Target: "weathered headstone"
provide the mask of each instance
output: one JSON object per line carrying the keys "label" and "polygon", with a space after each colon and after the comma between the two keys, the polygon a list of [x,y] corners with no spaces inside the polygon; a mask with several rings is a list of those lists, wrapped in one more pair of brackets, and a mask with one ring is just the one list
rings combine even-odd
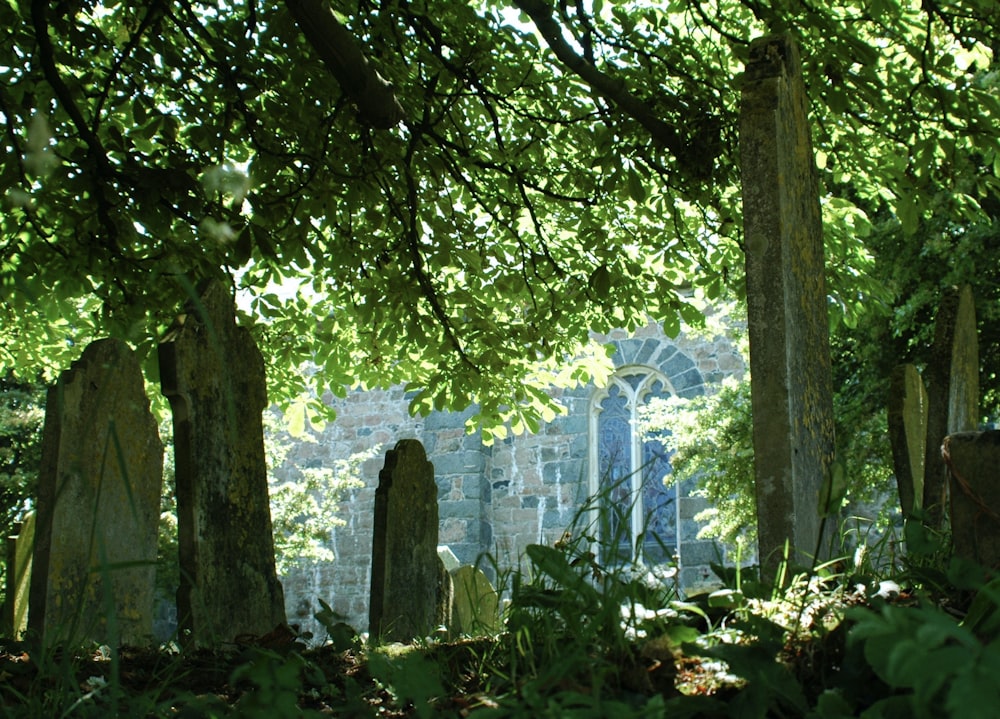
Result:
{"label": "weathered headstone", "polygon": [[888,426],[895,473],[903,516],[908,518],[915,509],[919,510],[923,503],[924,467],[926,452],[928,409],[927,394],[920,373],[913,364],[898,365],[891,374],[888,413]]}
{"label": "weathered headstone", "polygon": [[455,589],[452,574],[446,567],[443,559],[439,554],[437,558],[438,578],[435,594],[435,614],[432,626],[435,630],[443,628],[447,633],[454,624],[453,616]]}
{"label": "weathered headstone", "polygon": [[441,559],[444,566],[447,571],[451,572],[462,566],[458,559],[449,546],[445,545],[441,545],[437,547],[438,555]]}
{"label": "weathered headstone", "polygon": [[159,355],[163,394],[169,399],[173,412],[181,580],[177,598],[181,637],[202,645],[231,640],[240,635],[263,635],[285,621],[282,587],[277,580],[263,438],[262,413],[267,403],[263,358],[248,330],[236,325],[233,299],[221,282],[203,283],[182,316],[161,343]]}
{"label": "weathered headstone", "polygon": [[926,447],[923,506],[927,513],[926,521],[931,526],[941,526],[947,505],[947,472],[941,453],[942,443],[946,435],[977,430],[978,425],[979,375],[978,340],[974,304],[971,288],[967,285],[959,289],[948,290],[943,296],[935,324],[935,336],[933,350],[925,372],[928,398],[927,442]]}
{"label": "weathered headstone", "polygon": [[4,608],[4,622],[3,629],[7,636],[15,640],[20,638],[27,628],[29,597],[29,591],[34,540],[35,514],[31,512],[25,516],[23,520],[15,524],[13,536],[8,537],[6,588]]}
{"label": "weathered headstone", "polygon": [[972,560],[991,570],[1000,569],[1000,481],[996,472],[1000,464],[1000,430],[981,432],[964,432],[950,435],[944,439],[942,455],[950,476],[950,503],[953,550],[956,555]]}
{"label": "weathered headstone", "polygon": [[418,440],[403,439],[387,452],[375,496],[369,629],[373,640],[406,641],[429,635],[441,617],[442,572],[446,573],[437,552],[438,536],[438,506],[433,464],[427,460],[424,448]]}
{"label": "weathered headstone", "polygon": [[760,560],[766,572],[772,572],[781,559],[786,540],[792,546],[792,562],[808,563],[821,544],[818,505],[821,483],[832,465],[834,449],[831,367],[819,192],[807,117],[807,101],[796,42],[788,35],[761,38],[752,43],[742,87],[740,134],[754,450]]}
{"label": "weathered headstone", "polygon": [[499,629],[499,595],[481,568],[465,565],[451,571],[453,586],[452,632],[456,634],[493,633]]}
{"label": "weathered headstone", "polygon": [[93,342],[48,392],[38,487],[37,512],[29,600],[29,632],[46,644],[91,640],[113,645],[145,643],[151,638],[156,554],[162,477],[163,449],[144,389],[142,373],[132,350],[120,340],[108,339]]}

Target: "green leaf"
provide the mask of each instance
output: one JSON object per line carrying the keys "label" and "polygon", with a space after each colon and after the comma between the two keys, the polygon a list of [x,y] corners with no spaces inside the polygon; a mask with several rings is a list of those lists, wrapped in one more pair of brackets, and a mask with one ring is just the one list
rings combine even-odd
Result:
{"label": "green leaf", "polygon": [[827,469],[821,486],[819,496],[818,513],[822,518],[836,515],[840,510],[848,491],[848,485],[845,466],[841,460],[835,459]]}
{"label": "green leaf", "polygon": [[1000,633],[1000,577],[996,577],[980,587],[971,604],[961,625],[978,636],[987,638],[991,642],[996,640]]}
{"label": "green leaf", "polygon": [[542,545],[532,544],[527,546],[525,551],[532,563],[539,571],[553,580],[558,587],[571,590],[576,593],[579,599],[592,608],[596,608],[600,602],[600,598],[595,588],[589,584],[584,575],[571,565],[565,553],[552,547]]}
{"label": "green leaf", "polygon": [[341,652],[351,649],[357,649],[360,645],[358,634],[354,629],[345,623],[346,617],[333,610],[322,598],[316,598],[322,609],[313,616],[326,629],[334,651]]}
{"label": "green leaf", "polygon": [[627,184],[629,197],[637,203],[641,204],[645,202],[647,195],[645,185],[642,179],[634,169],[630,168],[627,173]]}
{"label": "green leaf", "polygon": [[287,422],[287,428],[289,433],[292,437],[299,438],[303,437],[306,433],[305,429],[306,425],[306,409],[304,403],[298,402],[290,406],[285,413],[285,418]]}
{"label": "green leaf", "polygon": [[732,716],[760,717],[785,714],[790,710],[799,716],[804,715],[807,704],[802,687],[786,666],[776,661],[775,654],[778,648],[762,637],[753,644],[723,644],[701,650],[703,655],[719,658],[726,662],[733,673],[747,680],[747,686],[731,700]]}
{"label": "green leaf", "polygon": [[441,680],[441,668],[439,664],[423,655],[419,650],[413,650],[391,657],[387,650],[371,652],[368,656],[368,668],[374,678],[383,684],[395,697],[401,707],[411,703],[417,716],[426,719],[438,715],[434,700],[445,697],[446,693]]}
{"label": "green leaf", "polygon": [[991,719],[996,716],[997,707],[1000,706],[1000,690],[995,679],[997,671],[1000,667],[995,659],[988,665],[981,661],[968,669],[959,673],[950,684],[945,705],[949,716],[965,719]]}
{"label": "green leaf", "polygon": [[807,715],[807,719],[850,719],[856,716],[855,710],[839,690],[827,689],[817,698],[816,707]]}
{"label": "green leaf", "polygon": [[708,597],[708,606],[713,608],[734,609],[740,606],[744,603],[745,599],[741,591],[727,588],[711,592]]}
{"label": "green leaf", "polygon": [[918,229],[920,218],[920,210],[918,197],[914,194],[906,194],[899,198],[896,205],[896,213],[905,235],[914,235]]}
{"label": "green leaf", "polygon": [[[958,240],[997,189],[1000,106],[989,51],[995,2],[962,3],[962,22],[953,26],[928,16],[930,4],[876,0],[853,14],[834,3],[777,3],[756,13],[745,3],[715,3],[702,14],[681,1],[657,4],[599,0],[588,6],[596,33],[593,64],[607,72],[624,102],[610,100],[551,53],[538,33],[515,22],[492,0],[484,4],[444,3],[434,11],[434,32],[399,33],[399,27],[422,27],[426,20],[414,4],[401,4],[398,13],[359,13],[343,21],[405,108],[404,122],[389,130],[366,126],[355,99],[332,77],[282,3],[258,3],[253,11],[196,13],[181,24],[136,11],[134,3],[108,2],[69,21],[53,15],[48,29],[65,89],[25,58],[39,57],[25,2],[0,2],[6,33],[0,47],[0,78],[7,131],[0,136],[0,175],[2,272],[41,277],[45,289],[70,278],[74,291],[66,308],[42,291],[39,305],[12,291],[0,336],[0,354],[22,374],[68,366],[67,321],[79,343],[107,334],[157,336],[159,319],[180,310],[186,297],[173,278],[241,276],[241,292],[258,296],[285,282],[305,282],[323,299],[251,304],[274,398],[293,387],[299,360],[322,358],[326,374],[346,384],[423,386],[415,410],[477,402],[484,408],[477,422],[508,422],[515,389],[544,375],[533,365],[576,356],[591,330],[627,328],[652,315],[675,337],[681,327],[673,297],[678,286],[701,289],[712,303],[742,286],[739,153],[732,150],[740,115],[738,85],[752,38],[767,29],[802,29],[803,79],[811,94],[810,132],[830,198],[846,198],[874,219],[899,196],[899,222],[908,233],[899,248],[899,274],[878,271],[893,290],[909,291],[906,266],[938,287],[960,280],[990,255],[970,244],[944,254],[921,239],[922,214],[942,237]],[[866,329],[858,306],[899,305],[869,282],[880,229],[842,211],[833,218],[845,239],[830,244],[826,283],[847,314],[836,330]],[[629,108],[644,108],[691,140],[691,147],[669,147]],[[925,345],[910,313],[879,335],[915,349]],[[183,181],[213,168],[230,168],[213,187]],[[49,112],[47,133],[29,127],[35,110]],[[337,329],[319,338],[315,322],[330,317]],[[198,232],[206,216],[218,221],[213,238]],[[717,128],[723,142],[700,141],[702,128]],[[926,20],[932,20],[934,56],[927,56]],[[538,418],[533,402],[520,419],[525,428]],[[899,353],[895,342],[858,342]],[[711,245],[728,236],[725,253]],[[49,101],[70,92],[73,103]]]}
{"label": "green leaf", "polygon": [[607,265],[601,265],[594,270],[589,279],[589,286],[596,297],[602,300],[606,299],[610,293],[611,285],[611,276]]}

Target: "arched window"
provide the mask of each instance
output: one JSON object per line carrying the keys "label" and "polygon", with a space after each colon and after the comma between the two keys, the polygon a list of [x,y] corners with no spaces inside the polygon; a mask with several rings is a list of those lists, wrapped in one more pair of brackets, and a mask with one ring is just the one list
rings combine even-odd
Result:
{"label": "arched window", "polygon": [[616,563],[637,558],[649,564],[664,564],[677,554],[677,496],[675,484],[664,482],[672,470],[661,435],[643,434],[638,421],[640,408],[653,397],[669,397],[672,393],[668,380],[662,373],[645,366],[628,366],[620,369],[605,388],[594,395],[591,416],[591,492],[597,497],[598,523],[603,562]]}

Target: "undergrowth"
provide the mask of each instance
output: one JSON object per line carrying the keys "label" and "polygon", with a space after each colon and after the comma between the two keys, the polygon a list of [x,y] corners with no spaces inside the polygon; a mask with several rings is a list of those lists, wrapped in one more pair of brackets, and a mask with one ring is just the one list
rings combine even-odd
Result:
{"label": "undergrowth", "polygon": [[945,541],[912,524],[904,530],[908,553],[884,562],[886,546],[866,547],[776,584],[763,582],[748,569],[716,567],[728,584],[712,594],[682,597],[671,582],[636,561],[612,568],[600,565],[586,530],[567,535],[554,546],[530,545],[521,568],[501,577],[506,603],[501,630],[492,635],[426,639],[411,645],[366,644],[324,605],[323,620],[331,634],[324,646],[309,649],[294,640],[277,647],[245,645],[213,650],[79,648],[75,650],[44,650],[5,641],[0,666],[1,717],[321,717],[564,717],[845,718],[994,717],[1000,696],[1000,581],[975,565],[948,555]]}

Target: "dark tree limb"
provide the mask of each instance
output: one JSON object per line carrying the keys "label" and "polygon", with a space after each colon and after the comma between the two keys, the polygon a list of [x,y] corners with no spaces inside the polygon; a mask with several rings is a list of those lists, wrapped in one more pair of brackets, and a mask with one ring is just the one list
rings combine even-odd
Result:
{"label": "dark tree limb", "polygon": [[628,91],[624,83],[604,73],[577,53],[564,38],[561,27],[553,15],[553,9],[547,0],[514,0],[514,4],[531,18],[541,35],[560,62],[577,75],[600,95],[641,124],[655,140],[664,146],[677,157],[687,156],[687,140],[677,128],[661,120],[650,106]]}
{"label": "dark tree limb", "polygon": [[305,37],[334,76],[344,92],[357,108],[359,121],[375,129],[390,129],[402,120],[404,113],[392,87],[372,66],[351,33],[339,22],[331,10],[320,0],[285,0],[286,5]]}
{"label": "dark tree limb", "polygon": [[93,164],[92,187],[98,218],[107,235],[108,246],[114,255],[120,254],[119,229],[113,217],[113,209],[111,201],[105,193],[106,184],[114,178],[115,171],[109,160],[105,149],[97,133],[97,121],[93,128],[88,124],[81,110],[76,104],[71,90],[63,79],[55,61],[55,51],[50,36],[46,0],[32,0],[30,10],[34,33],[38,48],[37,56],[44,76],[85,146],[90,160]]}
{"label": "dark tree limb", "polygon": [[75,102],[72,92],[63,80],[55,63],[55,52],[49,33],[47,10],[48,3],[43,0],[33,0],[31,4],[31,17],[36,41],[38,45],[38,58],[45,78],[87,148],[91,157],[100,173],[107,177],[113,176],[113,172],[103,147],[96,133],[89,125]]}

